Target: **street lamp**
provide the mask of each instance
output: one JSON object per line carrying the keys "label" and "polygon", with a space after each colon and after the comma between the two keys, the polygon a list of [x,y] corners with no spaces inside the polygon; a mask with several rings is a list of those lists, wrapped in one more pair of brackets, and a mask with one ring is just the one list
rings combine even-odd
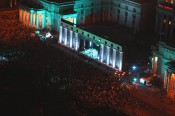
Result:
{"label": "street lamp", "polygon": [[132,66],[132,70],[136,70],[136,66]]}
{"label": "street lamp", "polygon": [[115,71],[114,75],[119,78],[120,81],[120,78],[124,76],[125,74],[125,72],[119,71],[117,71],[119,70]]}

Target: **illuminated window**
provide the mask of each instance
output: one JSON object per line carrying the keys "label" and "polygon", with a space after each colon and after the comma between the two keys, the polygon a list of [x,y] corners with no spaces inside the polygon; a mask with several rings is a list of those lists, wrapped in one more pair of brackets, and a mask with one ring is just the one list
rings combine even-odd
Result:
{"label": "illuminated window", "polygon": [[174,0],[171,0],[171,4],[175,3],[174,2]]}
{"label": "illuminated window", "polygon": [[164,19],[163,22],[166,23],[166,19]]}
{"label": "illuminated window", "polygon": [[169,21],[169,25],[171,25],[171,21]]}
{"label": "illuminated window", "polygon": [[155,62],[157,62],[158,58],[159,57],[155,57]]}

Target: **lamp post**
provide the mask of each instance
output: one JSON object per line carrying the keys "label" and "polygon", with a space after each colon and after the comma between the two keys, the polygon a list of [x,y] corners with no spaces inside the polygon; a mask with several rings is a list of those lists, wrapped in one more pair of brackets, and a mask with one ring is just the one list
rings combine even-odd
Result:
{"label": "lamp post", "polygon": [[114,74],[114,76],[118,77],[120,81],[120,78],[124,76],[125,74],[125,72],[120,71],[116,70]]}

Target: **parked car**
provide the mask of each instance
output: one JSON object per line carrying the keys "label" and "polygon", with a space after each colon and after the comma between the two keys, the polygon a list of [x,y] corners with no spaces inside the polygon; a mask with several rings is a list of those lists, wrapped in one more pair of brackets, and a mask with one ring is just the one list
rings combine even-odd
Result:
{"label": "parked car", "polygon": [[152,86],[150,79],[152,78],[140,78],[140,84],[145,85],[150,87],[151,86]]}

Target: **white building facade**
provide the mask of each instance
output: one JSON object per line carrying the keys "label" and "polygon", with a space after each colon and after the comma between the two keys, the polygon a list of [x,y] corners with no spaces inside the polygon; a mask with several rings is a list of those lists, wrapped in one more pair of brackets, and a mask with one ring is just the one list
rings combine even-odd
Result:
{"label": "white building facade", "polygon": [[163,88],[164,87],[166,89],[168,94],[174,97],[175,93],[175,48],[163,42],[159,42],[158,45],[158,49],[153,51],[152,63],[153,75],[157,77],[161,78],[162,82],[164,82]]}
{"label": "white building facade", "polygon": [[[46,28],[53,29],[57,31],[59,31],[60,22],[61,18],[63,18],[73,23],[78,26],[82,26],[91,25],[99,23],[110,23],[119,24],[127,27],[137,32],[146,30],[150,28],[150,23],[152,22],[153,18],[154,2],[147,0],[143,2],[142,2],[138,0],[88,0],[68,0],[64,1],[60,0],[38,0],[38,4],[39,4],[43,7],[32,7],[32,5],[22,4],[20,6],[19,12],[21,13],[20,15],[20,21],[21,21],[25,24],[28,20],[27,18],[29,14],[31,17],[29,26],[33,26],[37,28],[38,29]],[[38,26],[41,22],[39,21],[42,21],[42,26]],[[35,21],[34,23],[36,22],[36,24],[33,24],[31,20]]]}

